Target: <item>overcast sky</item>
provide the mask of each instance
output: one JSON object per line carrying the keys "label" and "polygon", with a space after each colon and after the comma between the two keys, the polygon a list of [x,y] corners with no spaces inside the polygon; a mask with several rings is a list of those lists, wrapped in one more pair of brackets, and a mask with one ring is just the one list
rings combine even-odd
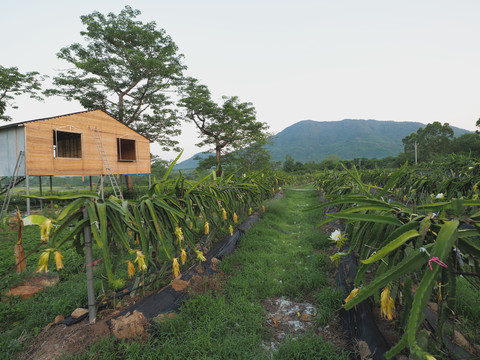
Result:
{"label": "overcast sky", "polygon": [[[17,66],[21,72],[36,71],[51,77],[71,65],[57,59],[56,54],[61,48],[83,40],[79,32],[84,29],[79,17],[97,10],[105,14],[113,11],[116,15],[127,4],[142,12],[140,19],[145,22],[154,21],[170,35],[184,56],[188,75],[195,77],[208,86],[216,100],[220,101],[222,95],[236,95],[243,101],[252,102],[257,111],[257,119],[269,124],[271,132],[276,133],[301,120],[334,121],[348,118],[422,122],[426,124],[434,121],[447,122],[460,128],[474,130],[476,121],[480,116],[480,49],[478,37],[480,33],[480,0],[407,0],[399,1],[377,0],[298,0],[294,1],[238,0],[117,1],[23,0],[5,2],[0,13],[0,30],[1,38],[0,65],[7,67]],[[50,98],[43,102],[20,97],[17,102],[20,108],[6,112],[16,121],[20,121],[59,115],[83,110],[79,103]],[[182,161],[200,150],[193,145],[198,141],[195,130],[190,123],[180,138],[180,146],[185,149]],[[167,159],[174,158],[174,153],[161,153],[155,144],[151,151]]]}

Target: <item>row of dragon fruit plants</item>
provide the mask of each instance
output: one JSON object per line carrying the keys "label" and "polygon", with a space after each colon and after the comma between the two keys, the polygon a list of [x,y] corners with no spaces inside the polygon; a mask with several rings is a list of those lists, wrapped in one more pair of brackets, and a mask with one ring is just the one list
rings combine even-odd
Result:
{"label": "row of dragon fruit plants", "polygon": [[[339,251],[330,258],[337,263],[351,252],[359,258],[359,266],[352,291],[345,301],[344,309],[351,309],[361,302],[372,297],[386,319],[397,321],[403,330],[400,341],[385,354],[388,359],[405,350],[410,352],[410,356],[417,359],[427,359],[444,358],[449,351],[442,341],[444,333],[452,337],[453,329],[448,320],[456,315],[456,290],[460,277],[468,282],[477,292],[480,287],[480,218],[479,205],[480,163],[470,159],[461,163],[448,163],[410,167],[406,164],[398,171],[382,170],[360,172],[355,169],[326,172],[316,183],[325,201],[319,206],[330,210],[319,225],[341,218],[346,228],[334,230],[330,239],[336,243]],[[439,303],[438,326],[436,339],[427,336],[422,327],[425,307],[430,300]],[[366,272],[373,274],[373,278],[367,281]]]}
{"label": "row of dragon fruit plants", "polygon": [[146,274],[166,278],[172,273],[175,278],[180,272],[195,261],[205,261],[205,253],[220,237],[233,233],[233,229],[239,221],[256,210],[265,211],[263,202],[280,190],[279,182],[271,172],[255,172],[238,176],[218,177],[213,173],[196,182],[189,181],[181,175],[175,179],[168,178],[175,161],[163,179],[156,181],[145,194],[134,200],[123,200],[113,197],[102,201],[100,197],[91,193],[80,193],[59,197],[43,197],[43,199],[69,201],[68,205],[62,208],[53,219],[34,214],[23,220],[24,225],[39,225],[41,232],[41,241],[44,245],[39,258],[37,272],[46,272],[53,263],[58,271],[69,265],[63,261],[62,249],[74,248],[83,254],[84,241],[84,226],[89,227],[97,250],[102,258],[102,276],[107,279],[111,289],[119,289],[126,285],[127,276],[119,277],[117,268],[124,266],[127,270],[128,277],[144,278]]}

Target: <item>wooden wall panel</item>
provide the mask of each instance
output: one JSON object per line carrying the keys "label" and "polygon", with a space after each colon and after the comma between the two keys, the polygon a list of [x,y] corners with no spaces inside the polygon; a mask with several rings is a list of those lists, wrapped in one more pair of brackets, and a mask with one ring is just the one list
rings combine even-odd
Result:
{"label": "wooden wall panel", "polygon": [[[29,175],[98,175],[106,173],[96,144],[90,128],[97,128],[102,138],[103,146],[109,162],[112,173],[117,174],[145,174],[151,172],[150,163],[150,141],[100,110],[74,114],[25,123],[27,143],[26,149],[27,157],[27,167]],[[82,158],[54,158],[53,145],[53,130],[80,133],[82,134]],[[135,140],[137,147],[137,160],[133,162],[119,162],[117,154],[117,138],[126,138]]]}

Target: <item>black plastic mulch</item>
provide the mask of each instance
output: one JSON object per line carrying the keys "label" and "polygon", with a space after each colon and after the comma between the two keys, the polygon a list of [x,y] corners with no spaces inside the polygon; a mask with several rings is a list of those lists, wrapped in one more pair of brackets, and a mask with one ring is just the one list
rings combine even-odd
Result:
{"label": "black plastic mulch", "polygon": [[[343,309],[339,312],[343,327],[347,330],[348,337],[351,341],[351,347],[355,349],[355,341],[364,341],[368,346],[372,353],[371,358],[375,360],[381,360],[386,359],[384,355],[390,348],[382,334],[375,323],[371,308],[370,302],[365,300],[352,309],[348,310]],[[338,267],[337,276],[337,282],[339,287],[345,290],[347,294],[352,290],[355,277],[357,273],[357,265],[354,257],[351,253],[347,256],[342,257]],[[361,358],[357,355],[357,359]]]}
{"label": "black plastic mulch", "polygon": [[[137,311],[142,313],[146,319],[152,319],[160,314],[177,311],[188,294],[184,292],[175,290],[169,285],[153,293],[120,313],[115,318],[122,316],[130,312]],[[234,231],[233,235],[229,235],[218,242],[205,254],[207,261],[201,262],[204,272],[200,276],[207,276],[215,272],[208,262],[213,258],[221,259],[223,256],[231,254],[234,250],[242,234],[259,221],[261,215],[256,213],[247,217]],[[69,326],[80,322],[88,316],[88,313],[75,319],[71,316],[57,324],[65,324]],[[180,280],[188,281],[196,272],[197,263],[181,275]],[[116,293],[116,298],[118,299],[128,294],[132,291],[133,283],[128,287]],[[108,302],[99,305],[99,309],[108,306]],[[83,306],[87,309],[89,307]]]}

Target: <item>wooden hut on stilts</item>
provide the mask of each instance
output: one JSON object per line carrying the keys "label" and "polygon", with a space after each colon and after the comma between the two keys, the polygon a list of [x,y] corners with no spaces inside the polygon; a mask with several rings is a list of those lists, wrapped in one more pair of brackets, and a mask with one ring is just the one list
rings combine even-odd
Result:
{"label": "wooden hut on stilts", "polygon": [[[9,178],[9,182],[1,181],[0,194],[7,193],[0,214],[0,218],[7,209],[12,189],[22,181],[26,181],[26,193],[30,194],[29,177],[34,176],[40,176],[40,193],[42,193],[41,183],[41,177],[47,175],[50,179],[50,188],[52,188],[52,177],[69,175],[90,176],[90,185],[92,189],[92,176],[99,175],[100,181],[99,188],[103,197],[105,176],[112,186],[114,194],[118,197],[122,197],[121,188],[116,180],[119,175],[130,175],[151,174],[150,159],[150,141],[146,138],[101,110],[93,110],[10,124],[0,127],[0,178]],[[27,198],[27,213],[30,213],[30,199]]]}

